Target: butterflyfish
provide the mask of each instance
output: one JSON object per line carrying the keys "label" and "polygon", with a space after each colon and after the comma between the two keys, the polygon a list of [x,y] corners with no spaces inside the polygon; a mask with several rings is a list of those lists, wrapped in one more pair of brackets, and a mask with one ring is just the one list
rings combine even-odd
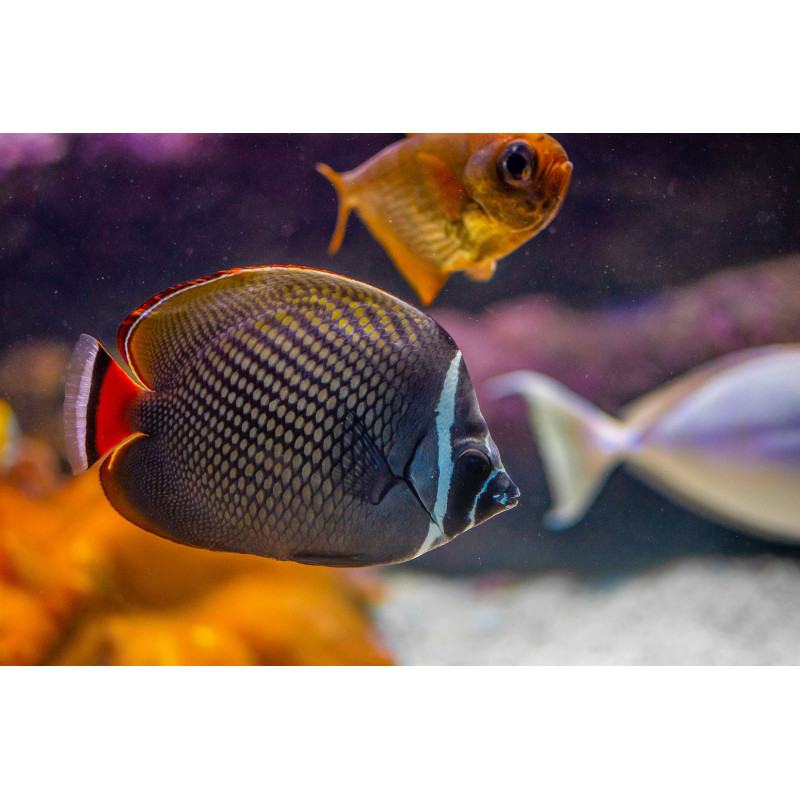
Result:
{"label": "butterflyfish", "polygon": [[354,208],[424,304],[430,304],[453,272],[464,271],[473,280],[488,281],[495,272],[496,261],[525,243],[547,226],[558,212],[570,181],[572,167],[562,146],[545,133],[491,134],[451,134],[420,133],[391,144],[353,170],[338,174],[326,164],[317,164],[317,170],[331,181],[338,195],[338,217],[328,252],[335,254],[342,242],[349,213]]}
{"label": "butterflyfish", "polygon": [[520,393],[527,403],[533,430],[554,503],[544,522],[556,528],[572,525],[584,515],[612,470],[621,463],[649,485],[693,511],[734,528],[767,538],[800,542],[800,345],[775,345],[732,353],[695,369],[623,407],[617,420],[550,377],[522,370],[491,379],[490,388],[495,397]]}
{"label": "butterflyfish", "polygon": [[292,266],[266,266],[225,271],[163,291],[127,317],[119,329],[117,345],[132,378],[91,335],[79,337],[68,369],[65,404],[66,447],[73,472],[79,473],[103,458],[99,477],[108,499],[121,515],[146,530],[187,545],[314,564],[354,566],[399,562],[418,556],[516,504],[519,492],[505,471],[480,411],[462,354],[448,334],[429,316],[372,286],[319,270]]}

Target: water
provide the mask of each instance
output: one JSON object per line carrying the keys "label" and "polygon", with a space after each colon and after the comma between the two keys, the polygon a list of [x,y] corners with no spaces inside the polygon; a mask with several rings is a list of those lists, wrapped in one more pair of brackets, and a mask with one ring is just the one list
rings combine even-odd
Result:
{"label": "water", "polygon": [[[430,310],[457,339],[477,385],[509,355],[523,351],[531,366],[549,372],[610,411],[695,364],[724,352],[772,341],[796,340],[800,332],[800,262],[784,261],[763,269],[762,263],[800,252],[800,138],[786,135],[591,135],[554,133],[575,166],[565,203],[548,229],[502,261],[490,283],[475,283],[460,274],[450,279]],[[59,449],[58,357],[85,331],[113,348],[117,326],[130,311],[163,288],[229,267],[286,262],[321,267],[372,283],[416,305],[416,297],[377,242],[354,215],[336,256],[326,253],[337,210],[333,188],[313,167],[320,160],[339,170],[351,169],[400,136],[387,134],[271,134],[267,135],[54,135],[25,138],[0,136],[0,355],[5,392],[26,428]],[[704,520],[619,472],[615,474],[584,520],[568,531],[549,532],[540,523],[550,499],[520,405],[492,406],[478,388],[482,406],[508,469],[524,493],[520,506],[406,567],[458,574],[508,568],[534,572],[558,567],[589,574],[635,569],[698,553],[795,555],[792,547],[774,545]],[[54,343],[38,384],[27,374],[35,358],[20,346]]]}

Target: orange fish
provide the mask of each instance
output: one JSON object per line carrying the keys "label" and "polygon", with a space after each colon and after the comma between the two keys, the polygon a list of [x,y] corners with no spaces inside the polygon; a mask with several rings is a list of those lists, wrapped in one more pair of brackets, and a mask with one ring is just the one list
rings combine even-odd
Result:
{"label": "orange fish", "polygon": [[495,273],[496,261],[532,238],[554,218],[564,198],[573,168],[560,144],[545,133],[414,134],[387,147],[355,169],[339,174],[324,164],[317,164],[317,170],[329,179],[337,191],[339,207],[336,227],[328,250],[333,255],[340,247],[350,209],[355,209],[426,305],[432,302],[452,272],[465,271],[473,280],[486,281]]}

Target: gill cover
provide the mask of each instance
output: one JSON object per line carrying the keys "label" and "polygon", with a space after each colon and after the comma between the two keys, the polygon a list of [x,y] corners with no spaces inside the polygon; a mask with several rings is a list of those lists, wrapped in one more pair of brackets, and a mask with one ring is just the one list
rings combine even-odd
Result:
{"label": "gill cover", "polygon": [[435,409],[435,424],[431,426],[417,448],[408,467],[406,478],[431,517],[432,526],[422,552],[437,546],[508,508],[516,505],[520,493],[503,468],[498,451],[479,408],[476,396],[460,351],[457,351],[449,365]]}

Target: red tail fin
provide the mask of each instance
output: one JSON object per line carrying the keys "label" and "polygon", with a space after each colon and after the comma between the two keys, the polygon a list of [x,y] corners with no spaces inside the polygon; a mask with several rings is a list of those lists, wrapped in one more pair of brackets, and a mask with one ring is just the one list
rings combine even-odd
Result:
{"label": "red tail fin", "polygon": [[74,474],[78,475],[134,433],[127,410],[144,389],[127,375],[95,338],[84,334],[78,339],[67,372],[65,392],[64,417],[66,450]]}

